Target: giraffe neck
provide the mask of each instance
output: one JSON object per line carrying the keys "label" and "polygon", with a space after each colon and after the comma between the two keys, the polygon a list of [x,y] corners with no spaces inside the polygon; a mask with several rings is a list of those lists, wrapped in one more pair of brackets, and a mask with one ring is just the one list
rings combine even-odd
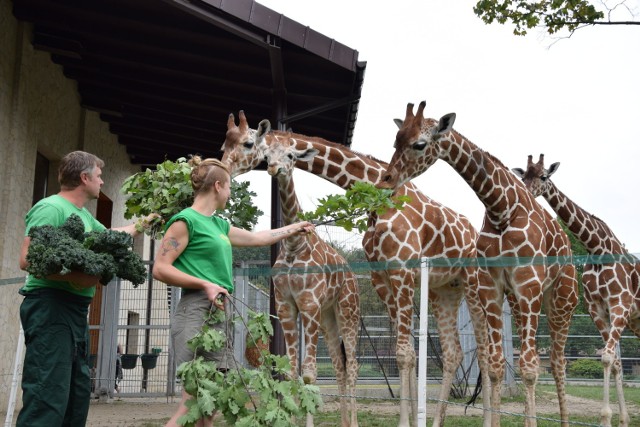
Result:
{"label": "giraffe neck", "polygon": [[[288,225],[299,221],[297,214],[302,211],[295,190],[294,182],[291,175],[283,174],[278,174],[277,176],[283,221],[285,225]],[[297,233],[295,233],[284,239],[283,242],[284,249],[289,253],[296,253],[306,242],[304,235]]]}
{"label": "giraffe neck", "polygon": [[585,247],[590,254],[596,254],[611,253],[615,254],[626,253],[624,246],[617,238],[609,227],[603,221],[589,213],[576,204],[557,188],[553,182],[549,181],[547,190],[543,195],[551,207],[565,223],[570,230],[580,241]]}
{"label": "giraffe neck", "polygon": [[318,138],[285,132],[273,131],[274,135],[279,138],[288,138],[294,141],[297,149],[304,149],[311,145],[320,152],[315,156],[311,162],[297,162],[296,167],[321,177],[335,184],[344,189],[350,188],[355,182],[362,181],[373,183],[377,182],[386,169],[387,164],[362,154],[357,153],[337,144]]}
{"label": "giraffe neck", "polygon": [[453,167],[472,189],[485,207],[486,216],[494,227],[501,230],[506,228],[515,216],[516,210],[523,207],[523,203],[531,204],[531,197],[527,197],[528,191],[520,181],[516,179],[506,167],[496,158],[469,141],[457,132],[453,131],[440,140],[440,153],[439,157]]}

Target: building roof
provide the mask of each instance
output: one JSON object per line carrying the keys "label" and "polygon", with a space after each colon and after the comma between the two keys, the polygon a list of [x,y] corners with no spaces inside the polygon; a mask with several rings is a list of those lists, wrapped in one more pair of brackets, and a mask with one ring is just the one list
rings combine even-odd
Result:
{"label": "building roof", "polygon": [[221,157],[220,149],[224,140],[228,114],[244,110],[252,128],[263,118],[271,119],[273,128],[292,128],[295,132],[321,137],[350,147],[367,63],[358,60],[358,52],[252,0],[13,0],[14,14],[18,19],[33,23],[33,44],[35,48],[49,52],[53,61],[62,66],[65,76],[77,82],[82,106],[97,112],[126,148],[132,162],[143,166],[196,153],[208,157]]}

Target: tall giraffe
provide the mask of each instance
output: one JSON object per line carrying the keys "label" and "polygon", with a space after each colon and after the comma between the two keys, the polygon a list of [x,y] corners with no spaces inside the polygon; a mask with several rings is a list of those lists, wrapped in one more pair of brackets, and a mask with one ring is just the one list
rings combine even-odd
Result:
{"label": "tall giraffe", "polygon": [[[564,426],[568,425],[568,413],[564,387],[565,369],[564,347],[566,342],[570,320],[578,301],[575,267],[571,264],[564,264],[545,258],[570,256],[570,242],[558,223],[534,199],[526,188],[498,159],[476,146],[452,129],[456,114],[445,115],[438,121],[422,117],[426,102],[422,101],[414,117],[412,104],[408,104],[404,121],[395,119],[399,127],[394,146],[396,150],[388,168],[379,185],[388,188],[395,188],[424,172],[440,158],[453,167],[474,191],[485,206],[485,218],[477,242],[478,254],[482,257],[541,257],[545,261],[513,265],[488,267],[492,281],[481,280],[479,293],[486,309],[490,341],[490,375],[492,383],[492,408],[499,408],[504,367],[502,343],[502,309],[505,291],[509,296],[517,322],[521,340],[521,351],[519,361],[521,377],[526,389],[525,412],[525,426],[536,426],[535,387],[538,376],[539,361],[535,339],[540,313],[544,302],[548,318],[551,340],[554,344],[550,355],[553,375],[556,383],[562,421]],[[499,413],[494,413],[493,426],[499,426]]]}
{"label": "tall giraffe", "polygon": [[629,426],[629,419],[623,391],[621,362],[616,352],[616,347],[626,325],[640,338],[640,266],[637,259],[628,253],[624,246],[605,222],[586,211],[576,204],[557,188],[550,178],[558,169],[559,163],[552,163],[547,171],[544,167],[544,155],[540,154],[539,161],[535,164],[529,154],[526,171],[520,168],[513,168],[514,173],[522,178],[525,185],[535,197],[543,196],[571,231],[583,244],[590,255],[619,257],[619,262],[596,264],[586,264],[582,278],[584,293],[589,312],[605,343],[602,359],[604,370],[604,388],[603,407],[601,413],[601,426],[610,427],[612,412],[609,404],[609,383],[612,371],[616,385],[620,414],[619,426]]}
{"label": "tall giraffe", "polygon": [[[466,218],[428,198],[410,183],[398,190],[397,194],[408,195],[412,201],[401,210],[388,210],[383,216],[372,215],[363,239],[364,252],[371,263],[387,264],[425,257],[458,258],[475,258],[477,254],[475,249],[476,231]],[[290,141],[299,150],[316,150],[320,152],[309,162],[297,161],[296,166],[331,182],[346,190],[358,181],[376,183],[388,165],[368,156],[356,153],[343,146],[321,139],[287,132],[269,131],[270,126],[267,120],[261,121],[257,130],[250,129],[241,110],[238,126],[232,113],[228,119],[223,161],[229,162],[233,177],[256,168],[265,157],[264,149],[274,141]],[[435,268],[430,271],[429,298],[437,323],[443,355],[443,380],[434,416],[434,427],[443,423],[451,385],[462,356],[458,333],[457,316],[460,301],[465,296],[469,307],[476,340],[479,365],[482,375],[484,418],[484,426],[488,427],[492,421],[489,407],[490,385],[487,368],[487,350],[486,319],[477,294],[478,280],[478,268],[458,267],[452,268]],[[400,372],[400,427],[410,426],[409,414],[412,410],[415,424],[417,397],[415,367],[416,356],[411,335],[414,287],[417,282],[417,269],[390,268],[385,270],[371,269],[372,285],[387,308],[396,336],[396,355]]]}
{"label": "tall giraffe", "polygon": [[[320,238],[315,232],[309,235],[294,235],[283,240],[279,254],[273,266],[276,272],[273,279],[277,314],[281,322],[293,376],[297,377],[299,338],[297,324],[298,313],[301,317],[306,352],[301,371],[305,384],[315,383],[317,375],[316,359],[318,338],[320,330],[324,336],[336,375],[339,391],[343,427],[358,425],[355,389],[358,371],[356,356],[357,339],[360,323],[359,289],[355,275],[348,267],[347,261],[332,247]],[[317,153],[311,150],[299,151],[287,144],[273,144],[264,150],[268,165],[268,173],[277,179],[284,223],[289,225],[298,221],[297,214],[302,211],[296,194],[292,176],[295,160],[308,161]],[[307,417],[307,426],[313,425],[312,417]],[[351,396],[349,407],[346,396]]]}

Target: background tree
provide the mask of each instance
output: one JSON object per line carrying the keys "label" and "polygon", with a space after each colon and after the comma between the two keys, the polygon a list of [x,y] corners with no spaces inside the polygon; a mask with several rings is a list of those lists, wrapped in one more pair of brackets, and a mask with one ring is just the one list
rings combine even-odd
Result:
{"label": "background tree", "polygon": [[234,267],[239,267],[243,261],[257,261],[270,260],[271,247],[267,246],[262,246],[258,247],[232,247]]}
{"label": "background tree", "polygon": [[525,35],[529,29],[540,26],[545,27],[549,34],[555,34],[562,30],[566,30],[572,33],[578,28],[589,25],[640,25],[640,21],[612,21],[612,14],[617,10],[621,9],[627,12],[630,16],[634,17],[632,10],[628,7],[625,0],[620,1],[610,8],[605,2],[599,3],[604,10],[598,10],[591,2],[584,0],[540,0],[536,1],[516,0],[479,0],[474,8],[474,13],[486,23],[490,24],[495,21],[501,24],[509,22],[515,24],[514,35]]}
{"label": "background tree", "polygon": [[[124,182],[121,189],[122,193],[128,196],[125,205],[124,218],[129,219],[136,217],[145,217],[152,213],[158,213],[160,217],[150,222],[150,226],[143,229],[141,225],[138,231],[143,231],[154,239],[162,239],[164,225],[172,216],[193,204],[193,190],[190,178],[192,168],[185,157],[172,161],[168,160],[156,165],[155,169],[148,168],[144,171],[129,176]],[[231,194],[225,209],[217,213],[229,220],[231,224],[237,227],[248,229],[252,229],[263,212],[253,204],[253,199],[257,194],[249,189],[249,182],[239,182],[231,180]]]}

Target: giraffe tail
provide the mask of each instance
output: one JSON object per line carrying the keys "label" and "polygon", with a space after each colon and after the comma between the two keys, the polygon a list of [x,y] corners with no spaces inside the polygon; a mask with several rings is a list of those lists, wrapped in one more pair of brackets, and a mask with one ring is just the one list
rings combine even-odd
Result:
{"label": "giraffe tail", "polygon": [[475,388],[470,398],[466,403],[467,406],[471,406],[475,405],[476,402],[482,391],[482,373],[480,372],[478,376],[478,377]]}

